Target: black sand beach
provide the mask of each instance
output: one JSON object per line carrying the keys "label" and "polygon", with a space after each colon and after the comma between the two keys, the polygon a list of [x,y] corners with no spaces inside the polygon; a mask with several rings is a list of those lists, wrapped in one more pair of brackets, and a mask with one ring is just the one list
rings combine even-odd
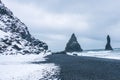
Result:
{"label": "black sand beach", "polygon": [[48,62],[46,63],[55,63],[55,64],[60,66],[61,69],[59,77],[62,80],[120,80],[120,61],[118,60],[103,59],[97,58],[87,57],[71,56],[63,54],[59,54],[55,55],[51,55],[46,57],[48,58],[47,61],[44,63]]}

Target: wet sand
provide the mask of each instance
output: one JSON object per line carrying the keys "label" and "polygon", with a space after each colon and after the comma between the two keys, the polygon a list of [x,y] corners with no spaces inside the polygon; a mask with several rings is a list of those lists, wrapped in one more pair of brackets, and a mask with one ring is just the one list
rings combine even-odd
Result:
{"label": "wet sand", "polygon": [[63,54],[59,54],[55,55],[56,54],[48,56],[46,57],[48,58],[47,61],[44,63],[54,63],[59,66],[60,66],[61,69],[59,77],[62,80],[120,80],[120,61],[118,60],[104,59],[91,57],[87,57],[71,56]]}
{"label": "wet sand", "polygon": [[[101,58],[87,57],[71,56],[63,54],[53,54],[55,55],[50,55],[46,57],[48,58],[47,61],[43,62],[42,63],[54,63],[59,66],[60,66],[61,70],[60,71],[59,79],[64,80],[120,80],[120,60],[104,59]],[[42,62],[33,62],[37,64],[41,63]]]}

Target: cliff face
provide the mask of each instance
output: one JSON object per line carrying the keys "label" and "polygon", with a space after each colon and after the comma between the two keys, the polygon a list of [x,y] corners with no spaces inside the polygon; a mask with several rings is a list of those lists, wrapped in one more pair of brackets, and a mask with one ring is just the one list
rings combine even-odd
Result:
{"label": "cliff face", "polygon": [[107,43],[105,47],[105,50],[113,50],[113,48],[111,46],[111,40],[109,34],[107,37]]}
{"label": "cliff face", "polygon": [[74,33],[73,33],[65,48],[65,51],[68,52],[79,52],[83,51],[79,43],[78,42],[76,37]]}
{"label": "cliff face", "polygon": [[39,39],[36,39],[32,36],[31,35],[27,27],[23,22],[13,15],[12,11],[10,11],[0,0],[0,53],[3,54],[19,54],[17,53],[26,54],[39,54],[39,53],[47,50],[48,48],[47,44],[43,42],[38,40]]}

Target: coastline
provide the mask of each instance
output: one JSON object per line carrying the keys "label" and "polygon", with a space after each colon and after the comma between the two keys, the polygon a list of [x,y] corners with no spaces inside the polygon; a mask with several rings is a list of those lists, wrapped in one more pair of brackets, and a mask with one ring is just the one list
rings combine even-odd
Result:
{"label": "coastline", "polygon": [[97,58],[93,57],[77,56],[71,56],[63,54],[55,54],[53,55],[47,56],[47,58],[48,58],[46,62],[49,63],[55,63],[55,64],[60,66],[61,69],[60,74],[59,76],[61,80],[119,80],[120,78],[120,62],[119,60],[109,59]]}

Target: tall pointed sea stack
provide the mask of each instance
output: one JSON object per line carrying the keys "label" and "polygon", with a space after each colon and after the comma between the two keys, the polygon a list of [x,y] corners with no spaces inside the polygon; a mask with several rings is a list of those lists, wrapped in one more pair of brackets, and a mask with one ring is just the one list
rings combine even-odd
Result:
{"label": "tall pointed sea stack", "polygon": [[70,39],[65,48],[65,51],[68,52],[79,52],[83,51],[81,48],[80,44],[78,42],[76,37],[74,33],[73,33]]}
{"label": "tall pointed sea stack", "polygon": [[111,40],[109,34],[107,37],[107,43],[105,47],[105,50],[113,50],[113,48],[111,46]]}

